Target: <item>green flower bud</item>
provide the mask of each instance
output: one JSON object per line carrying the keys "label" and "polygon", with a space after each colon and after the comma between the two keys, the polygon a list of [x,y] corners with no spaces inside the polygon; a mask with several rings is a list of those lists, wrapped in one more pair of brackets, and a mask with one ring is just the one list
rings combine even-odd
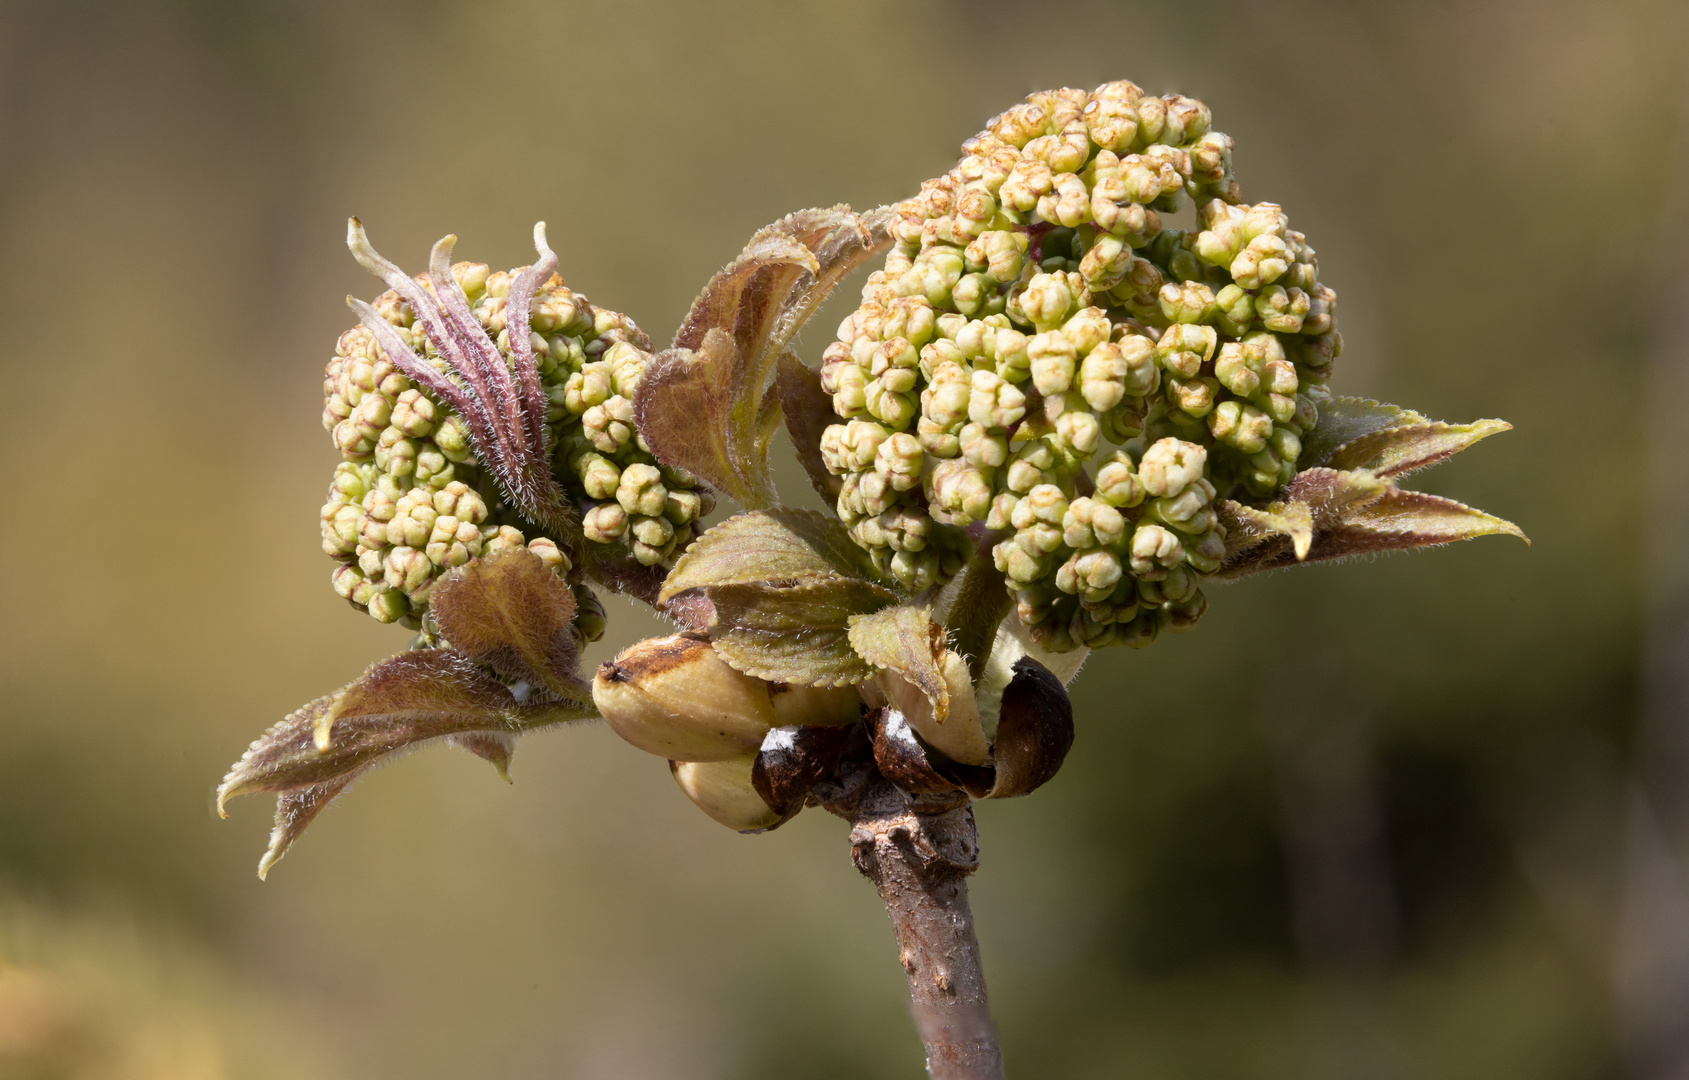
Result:
{"label": "green flower bud", "polygon": [[1207,322],[1214,318],[1218,311],[1215,295],[1207,285],[1199,282],[1188,281],[1178,285],[1168,283],[1161,288],[1158,298],[1161,313],[1171,323],[1195,324]]}
{"label": "green flower bud", "polygon": [[1202,534],[1213,528],[1216,518],[1210,506],[1215,496],[1215,488],[1207,479],[1199,479],[1175,495],[1157,498],[1150,504],[1149,511],[1154,518],[1188,534]]}
{"label": "green flower bud", "polygon": [[1072,384],[1077,362],[1077,351],[1072,341],[1061,331],[1039,333],[1027,344],[1027,355],[1030,362],[1032,380],[1038,391],[1046,396],[1065,392]]}
{"label": "green flower bud", "polygon": [[1176,633],[1183,633],[1193,628],[1207,608],[1206,598],[1198,589],[1188,600],[1161,610],[1158,614],[1161,625],[1170,631]]}
{"label": "green flower bud", "polygon": [[426,547],[439,515],[433,504],[434,490],[418,487],[404,494],[395,504],[393,513],[385,526],[385,539],[388,544],[419,549]]}
{"label": "green flower bud", "polygon": [[1059,481],[1064,480],[1061,456],[1048,440],[1040,439],[1025,444],[1013,452],[1005,477],[1006,485],[1009,491],[1022,495],[1029,493],[1035,486],[1046,485],[1060,486]]}
{"label": "green flower bud", "polygon": [[1047,407],[1060,407],[1064,410],[1056,414],[1054,421],[1054,434],[1070,456],[1079,459],[1087,458],[1096,452],[1102,438],[1102,427],[1095,415],[1074,405],[1078,395],[1066,394],[1045,399]]}
{"label": "green flower bud", "polygon": [[1171,438],[1162,438],[1145,451],[1137,472],[1144,489],[1152,495],[1164,496],[1176,494],[1203,477],[1207,461],[1207,451],[1199,445]]}
{"label": "green flower bud", "polygon": [[1004,230],[983,233],[967,247],[966,260],[968,271],[983,272],[993,283],[1010,284],[1020,277],[1024,261],[1026,241],[1024,235]]}
{"label": "green flower bud", "polygon": [[425,602],[428,588],[432,583],[436,568],[424,552],[407,546],[393,548],[387,552],[384,562],[384,582],[391,588],[404,592],[412,601]]}
{"label": "green flower bud", "polygon": [[987,516],[992,504],[992,483],[995,470],[977,466],[963,459],[939,461],[927,477],[926,493],[935,512],[940,512],[949,518],[949,524],[964,526]]}
{"label": "green flower bud", "polygon": [[1216,529],[1205,533],[1184,544],[1186,564],[1198,573],[1209,574],[1216,572],[1222,564],[1225,556],[1225,541],[1220,532]]}
{"label": "green flower bud", "polygon": [[1008,454],[1008,445],[1006,436],[976,423],[968,423],[961,428],[958,440],[961,455],[969,465],[979,468],[998,468],[1006,462]]}
{"label": "green flower bud", "polygon": [[438,425],[433,435],[433,440],[448,460],[455,463],[463,463],[473,460],[473,447],[467,427],[462,418],[453,413],[447,415]]}
{"label": "green flower bud", "polygon": [[1125,519],[1115,507],[1097,498],[1081,496],[1069,504],[1062,518],[1063,540],[1066,545],[1077,550],[1119,544],[1124,540],[1127,526]]}
{"label": "green flower bud", "polygon": [[580,481],[583,489],[590,498],[600,500],[616,498],[621,482],[621,468],[599,453],[589,451],[578,456],[575,461],[573,471]]}
{"label": "green flower bud", "polygon": [[921,444],[914,436],[900,432],[889,437],[880,443],[872,464],[874,469],[891,488],[897,491],[907,491],[919,483],[924,460],[924,454]]}
{"label": "green flower bud", "polygon": [[1041,332],[1054,329],[1064,322],[1075,307],[1073,292],[1065,275],[1059,274],[1040,273],[1033,276],[1019,297],[1020,308],[1030,322]]}
{"label": "green flower bud", "polygon": [[1056,573],[1055,582],[1058,589],[1071,595],[1079,595],[1088,600],[1100,601],[1110,597],[1124,573],[1119,557],[1112,551],[1105,549],[1094,549],[1089,551],[1077,552],[1059,567]]}
{"label": "green flower bud", "polygon": [[1259,453],[1273,429],[1273,419],[1255,406],[1235,401],[1226,401],[1220,403],[1208,417],[1209,430],[1217,440],[1227,443],[1247,454]]}
{"label": "green flower bud", "polygon": [[971,391],[971,374],[960,363],[946,362],[932,368],[931,383],[921,396],[923,416],[943,431],[949,431],[967,420]]}
{"label": "green flower bud", "polygon": [[1145,578],[1154,579],[1164,576],[1167,569],[1177,566],[1183,559],[1184,552],[1182,544],[1176,533],[1158,524],[1147,523],[1139,525],[1133,532],[1130,547],[1130,567],[1134,575],[1141,579]]}
{"label": "green flower bud", "polygon": [[703,512],[703,496],[696,491],[667,489],[663,511],[663,516],[676,526],[687,525],[697,520]]}
{"label": "green flower bud", "polygon": [[583,532],[587,539],[596,543],[607,544],[618,542],[626,536],[630,519],[627,511],[617,502],[602,502],[587,511],[582,522]]}
{"label": "green flower bud", "polygon": [[1025,414],[1026,399],[1023,393],[994,372],[977,370],[971,376],[971,390],[968,415],[972,422],[990,428],[1006,430],[1020,421]]}
{"label": "green flower bud", "polygon": [[886,378],[871,380],[866,389],[867,412],[894,430],[902,430],[908,427],[919,411],[913,394],[895,388],[906,384],[912,390],[914,383],[912,378],[904,379],[914,373],[899,369],[889,372]]}
{"label": "green flower bud", "polygon": [[418,486],[436,490],[442,489],[457,478],[456,467],[438,446],[431,442],[426,441],[419,443],[413,477]]}
{"label": "green flower bud", "polygon": [[633,443],[636,433],[632,400],[614,394],[601,403],[588,408],[581,416],[582,432],[595,448],[607,455],[617,455]]}
{"label": "green flower bud", "polygon": [[1045,575],[1048,560],[1037,554],[1027,551],[1025,547],[1014,540],[1005,540],[992,547],[995,567],[1012,582],[1020,584],[1030,584],[1037,581]]}
{"label": "green flower bud", "polygon": [[1282,333],[1296,333],[1300,331],[1310,308],[1309,296],[1302,289],[1294,287],[1287,289],[1279,285],[1271,285],[1261,290],[1254,301],[1255,312],[1267,329]]}
{"label": "green flower bud", "polygon": [[373,585],[365,602],[368,613],[380,623],[390,623],[398,621],[410,614],[411,608],[409,601],[403,593],[394,589],[384,582]]}
{"label": "green flower bud", "polygon": [[440,568],[445,569],[461,565],[480,555],[482,548],[482,535],[476,524],[448,514],[442,514],[435,519],[425,550],[428,559]]}
{"label": "green flower bud", "polygon": [[636,463],[628,465],[622,472],[615,496],[618,503],[628,514],[654,517],[662,515],[666,505],[668,492],[662,483],[659,470],[653,465]]}
{"label": "green flower bud", "polygon": [[1230,265],[1230,273],[1237,284],[1245,289],[1257,290],[1277,280],[1288,269],[1289,263],[1287,250],[1284,240],[1280,237],[1268,234],[1257,236],[1249,242]]}
{"label": "green flower bud", "polygon": [[1176,324],[1165,330],[1156,346],[1156,357],[1168,372],[1187,380],[1195,378],[1202,365],[1214,356],[1219,337],[1213,327],[1202,325]]}
{"label": "green flower bud", "polygon": [[581,370],[570,375],[565,385],[565,406],[570,413],[578,416],[603,403],[614,395],[614,371],[608,363],[594,362],[584,365]]}
{"label": "green flower bud", "polygon": [[384,472],[397,477],[408,477],[414,474],[420,448],[417,441],[405,437],[397,427],[391,426],[383,430],[375,448],[374,461],[377,468]]}
{"label": "green flower bud", "polygon": [[347,557],[355,551],[359,540],[359,520],[362,515],[359,506],[348,503],[331,501],[323,505],[321,515],[323,551],[337,558]]}
{"label": "green flower bud", "polygon": [[400,393],[390,414],[390,424],[405,435],[414,438],[424,438],[432,432],[440,416],[441,410],[418,390],[412,388]]}
{"label": "green flower bud", "polygon": [[1123,452],[1116,452],[1098,469],[1094,496],[1096,500],[1112,507],[1127,508],[1136,506],[1142,502],[1147,492],[1132,465],[1131,459]]}

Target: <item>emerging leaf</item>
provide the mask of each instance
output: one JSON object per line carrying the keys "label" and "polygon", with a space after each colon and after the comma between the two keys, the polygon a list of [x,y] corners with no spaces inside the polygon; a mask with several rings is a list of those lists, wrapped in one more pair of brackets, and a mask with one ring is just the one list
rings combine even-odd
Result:
{"label": "emerging leaf", "polygon": [[845,579],[871,580],[875,576],[868,558],[834,517],[811,511],[780,508],[741,513],[711,528],[695,540],[668,575],[658,599],[664,604],[687,590],[773,582],[801,585],[840,582]]}
{"label": "emerging leaf", "polygon": [[[320,810],[352,781],[382,759],[438,738],[467,735],[509,736],[594,714],[591,707],[572,703],[559,704],[541,693],[521,698],[456,649],[435,649],[404,653],[373,665],[364,675],[338,693],[309,703],[265,732],[231,769],[218,788],[218,811],[222,815],[228,798],[266,790],[280,792],[274,828],[259,873],[263,878]],[[476,741],[473,752],[488,757],[489,743]]]}
{"label": "emerging leaf", "polygon": [[871,706],[887,705],[898,712],[925,742],[951,760],[964,765],[982,765],[989,759],[989,750],[966,661],[947,647],[944,629],[931,620],[929,609],[902,605],[851,619],[850,642],[860,656],[881,670],[874,680],[863,685],[864,696]]}
{"label": "emerging leaf", "polygon": [[716,651],[736,669],[765,680],[807,686],[832,687],[852,685],[872,676],[875,670],[851,648],[850,620],[896,603],[896,596],[879,585],[855,579],[842,579],[816,584],[786,585],[769,582],[709,589],[716,619],[709,632]]}
{"label": "emerging leaf", "polygon": [[554,697],[579,703],[590,700],[590,687],[578,675],[578,644],[570,625],[577,605],[569,586],[528,549],[518,547],[474,560],[446,574],[434,587],[430,603],[442,635],[458,649],[515,683],[544,688]]}
{"label": "emerging leaf", "polygon": [[1318,424],[1304,441],[1301,461],[1305,466],[1325,466],[1340,470],[1366,469],[1383,478],[1396,478],[1440,463],[1486,437],[1512,429],[1505,421],[1490,419],[1457,425],[1431,420],[1413,411],[1365,399],[1335,397],[1320,407]]}
{"label": "emerging leaf", "polygon": [[1378,552],[1434,546],[1485,535],[1508,534],[1530,541],[1516,525],[1459,503],[1423,493],[1406,491],[1366,470],[1315,468],[1301,472],[1285,490],[1285,498],[1260,509],[1225,500],[1219,508],[1227,532],[1227,556],[1216,577],[1227,580],[1302,562],[1324,560]]}
{"label": "emerging leaf", "polygon": [[775,364],[799,329],[845,274],[889,245],[884,212],[859,217],[845,206],[797,212],[759,231],[736,259],[714,277],[694,303],[671,348],[652,359],[635,397],[636,423],[654,454],[663,462],[688,469],[748,509],[771,507],[777,501],[767,463],[767,447],[780,416],[779,397],[769,395]]}
{"label": "emerging leaf", "polygon": [[827,469],[820,451],[822,435],[826,428],[837,421],[831,397],[822,389],[818,373],[803,363],[788,351],[781,355],[776,374],[776,387],[789,435],[813,488],[829,506],[835,505],[844,481]]}

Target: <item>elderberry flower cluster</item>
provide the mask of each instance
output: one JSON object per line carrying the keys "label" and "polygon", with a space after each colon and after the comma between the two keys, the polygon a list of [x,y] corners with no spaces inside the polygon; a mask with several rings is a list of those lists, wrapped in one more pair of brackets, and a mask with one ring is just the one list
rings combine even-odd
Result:
{"label": "elderberry flower cluster", "polygon": [[[505,548],[526,546],[561,575],[575,569],[566,531],[508,497],[489,458],[506,458],[495,441],[441,391],[469,392],[472,382],[440,350],[410,302],[390,288],[370,306],[386,329],[379,340],[366,310],[365,323],[342,334],[325,372],[323,421],[342,457],[321,512],[323,549],[339,563],[331,576],[336,592],[380,621],[421,628],[432,586],[445,571]],[[578,535],[599,546],[624,543],[643,565],[668,565],[692,537],[694,521],[711,509],[711,497],[688,472],[659,465],[635,430],[632,398],[650,358],[650,340],[629,317],[592,304],[553,273],[532,292],[526,328],[540,432],[535,455],[567,501],[581,509]],[[449,271],[482,338],[513,375],[519,367],[510,345],[509,306],[518,271],[491,272],[485,263],[457,262]],[[424,385],[396,365],[386,349],[403,346],[445,385]],[[586,632],[602,624],[602,609],[585,585],[574,586]],[[436,286],[421,274],[414,284],[433,299]]]}
{"label": "elderberry flower cluster", "polygon": [[[1314,426],[1341,340],[1334,322],[1335,293],[1319,281],[1314,251],[1276,204],[1245,204],[1232,173],[1233,140],[1212,129],[1208,107],[1183,96],[1154,97],[1127,81],[1090,91],[1066,89],[1033,94],[964,144],[962,161],[896,208],[892,250],[824,355],[821,379],[839,421],[825,431],[821,448],[826,467],[844,480],[836,512],[881,568],[911,590],[942,583],[954,575],[983,527],[1012,591],[1018,617],[1046,649],[1148,644],[1161,629],[1186,630],[1206,608],[1200,582],[1219,567],[1226,541],[1214,507],[1227,496],[1269,497],[1295,477],[1302,437]],[[1196,205],[1194,229],[1163,224],[1190,199]]]}

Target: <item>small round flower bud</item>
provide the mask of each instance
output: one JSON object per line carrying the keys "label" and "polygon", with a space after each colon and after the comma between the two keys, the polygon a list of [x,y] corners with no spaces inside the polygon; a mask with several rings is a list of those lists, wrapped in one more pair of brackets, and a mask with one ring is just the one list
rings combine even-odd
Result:
{"label": "small round flower bud", "polygon": [[597,543],[608,544],[617,542],[625,537],[630,519],[627,511],[617,502],[603,502],[593,507],[584,515],[582,524],[583,532],[587,539]]}
{"label": "small round flower bud", "polygon": [[1184,557],[1183,546],[1176,533],[1160,525],[1146,522],[1133,530],[1130,548],[1130,566],[1133,574],[1140,578],[1156,578],[1164,575],[1167,569],[1178,565]]}
{"label": "small round flower bud", "polygon": [[1185,379],[1192,379],[1209,359],[1213,358],[1219,337],[1213,327],[1203,325],[1177,324],[1165,330],[1156,347],[1157,358],[1168,372]]}
{"label": "small round flower bud", "polygon": [[1137,506],[1145,498],[1146,492],[1128,456],[1123,452],[1117,452],[1097,470],[1095,500],[1120,509]]}
{"label": "small round flower bud", "polygon": [[1128,364],[1119,344],[1105,341],[1091,350],[1080,365],[1078,373],[1078,389],[1088,405],[1098,412],[1107,411],[1119,403],[1125,395]]}
{"label": "small round flower bud", "polygon": [[352,555],[360,541],[359,520],[362,515],[358,505],[331,501],[323,506],[321,516],[323,550],[328,554],[337,558],[343,558]]}
{"label": "small round flower bud", "polygon": [[1172,438],[1162,438],[1146,450],[1137,471],[1145,490],[1153,495],[1173,495],[1202,477],[1207,461],[1207,451],[1199,445]]}
{"label": "small round flower bud", "polygon": [[880,443],[873,461],[873,468],[894,491],[905,491],[919,485],[924,459],[924,453],[921,445],[915,436],[900,432],[891,436]]}
{"label": "small round flower bud", "polygon": [[622,471],[615,497],[617,501],[628,514],[654,517],[662,515],[666,505],[668,492],[662,483],[660,472],[655,466],[646,464],[631,464]]}
{"label": "small round flower bud", "polygon": [[1033,384],[1045,396],[1064,392],[1070,387],[1076,370],[1077,352],[1072,341],[1061,331],[1039,333],[1029,341],[1027,349]]}
{"label": "small round flower bud", "polygon": [[463,463],[473,460],[473,446],[468,429],[462,418],[453,413],[446,416],[438,425],[433,435],[433,440],[448,460],[455,463]]}
{"label": "small round flower bud", "polygon": [[1109,546],[1121,543],[1124,539],[1127,526],[1125,519],[1116,508],[1098,499],[1081,496],[1070,503],[1062,519],[1063,541],[1069,547],[1079,550],[1100,546]]}
{"label": "small round flower bud", "polygon": [[600,500],[615,498],[621,483],[621,470],[616,464],[600,454],[588,451],[576,459],[573,470],[580,481],[583,489],[589,497]]}
{"label": "small round flower bud", "polygon": [[992,371],[976,370],[972,376],[968,416],[972,422],[990,428],[1005,430],[1019,422],[1025,414],[1026,395]]}
{"label": "small round flower bud", "polygon": [[992,547],[995,567],[1007,576],[1012,583],[1029,584],[1037,581],[1045,575],[1047,559],[1030,552],[1014,540],[1006,540]]}
{"label": "small round flower bud", "polygon": [[992,484],[994,470],[977,467],[962,458],[938,462],[927,477],[927,494],[934,510],[940,511],[949,517],[951,525],[964,526],[985,517],[992,506]]}
{"label": "small round flower bud", "polygon": [[481,554],[482,540],[480,530],[475,524],[448,514],[442,514],[436,520],[425,549],[428,559],[440,568],[445,569],[462,565]]}
{"label": "small round flower bud", "polygon": [[595,448],[607,455],[617,455],[633,442],[636,432],[632,400],[614,394],[601,403],[588,408],[581,416],[582,432]]}
{"label": "small round flower bud", "polygon": [[961,455],[968,464],[977,468],[998,468],[1006,462],[1008,454],[1008,445],[1006,436],[977,423],[968,423],[961,428],[958,439]]}
{"label": "small round flower bud", "polygon": [[579,416],[609,399],[614,393],[614,374],[609,365],[601,362],[593,362],[585,365],[582,370],[571,374],[565,385],[565,408],[572,414]]}
{"label": "small round flower bud", "polygon": [[1041,332],[1056,328],[1065,321],[1074,308],[1074,295],[1065,275],[1041,273],[1033,276],[1019,298],[1020,308],[1030,322]]}
{"label": "small round flower bud", "polygon": [[1208,322],[1216,315],[1218,308],[1213,291],[1204,283],[1188,281],[1181,284],[1169,283],[1163,286],[1158,295],[1159,307],[1164,317],[1171,323],[1193,324]]}
{"label": "small round flower bud", "polygon": [[1079,595],[1087,600],[1098,601],[1107,599],[1121,580],[1124,572],[1119,557],[1112,551],[1100,548],[1076,553],[1058,568],[1055,579],[1057,588],[1070,595]]}

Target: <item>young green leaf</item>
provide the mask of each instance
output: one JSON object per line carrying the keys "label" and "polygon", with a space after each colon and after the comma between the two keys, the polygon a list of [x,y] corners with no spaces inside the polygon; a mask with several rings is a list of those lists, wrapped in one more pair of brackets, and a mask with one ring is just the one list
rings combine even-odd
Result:
{"label": "young green leaf", "polygon": [[865,698],[871,706],[888,705],[902,715],[925,743],[953,761],[965,765],[983,765],[989,760],[989,745],[983,729],[966,660],[948,648],[944,629],[932,620],[928,608],[901,605],[851,619],[849,641],[859,655],[881,671],[875,679],[862,685]]}
{"label": "young green leaf", "polygon": [[834,517],[812,511],[778,508],[738,514],[708,530],[695,540],[669,573],[658,598],[664,604],[688,590],[771,582],[814,584],[851,579],[872,580],[875,576],[868,558]]}
{"label": "young green leaf", "polygon": [[714,277],[694,303],[671,348],[652,359],[635,397],[636,422],[644,439],[660,461],[688,469],[749,510],[772,506],[777,501],[767,463],[767,447],[780,415],[779,397],[769,394],[776,362],[805,321],[845,274],[889,245],[883,211],[859,217],[845,206],[797,212],[759,231],[736,259]]}
{"label": "young green leaf", "polygon": [[708,633],[717,653],[734,668],[761,679],[807,686],[832,687],[852,685],[872,676],[875,670],[854,651],[850,640],[850,620],[896,603],[896,596],[886,589],[870,582],[847,578],[817,583],[788,585],[772,582],[721,586],[707,590],[714,607],[714,622]]}

